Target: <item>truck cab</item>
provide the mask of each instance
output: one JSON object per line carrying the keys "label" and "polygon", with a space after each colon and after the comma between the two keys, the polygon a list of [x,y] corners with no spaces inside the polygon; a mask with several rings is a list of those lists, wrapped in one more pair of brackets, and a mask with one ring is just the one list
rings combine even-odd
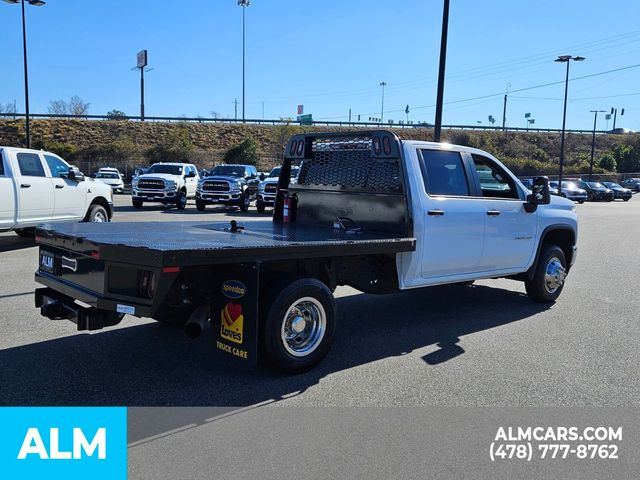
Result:
{"label": "truck cab", "polygon": [[19,235],[32,236],[36,225],[44,222],[81,221],[108,222],[113,215],[112,194],[111,187],[86,177],[56,154],[50,152],[10,147],[0,147],[0,231],[14,230]]}
{"label": "truck cab", "polygon": [[132,206],[137,209],[142,208],[144,203],[160,203],[166,206],[175,205],[177,209],[182,210],[186,208],[187,200],[195,197],[199,174],[194,164],[172,163],[161,163],[154,163],[145,173],[133,178],[132,183]]}
{"label": "truck cab", "polygon": [[196,194],[196,206],[199,211],[204,211],[207,205],[218,204],[237,207],[244,212],[248,211],[251,201],[255,200],[259,182],[257,168],[253,165],[233,164],[223,164],[215,167],[203,178],[198,183]]}

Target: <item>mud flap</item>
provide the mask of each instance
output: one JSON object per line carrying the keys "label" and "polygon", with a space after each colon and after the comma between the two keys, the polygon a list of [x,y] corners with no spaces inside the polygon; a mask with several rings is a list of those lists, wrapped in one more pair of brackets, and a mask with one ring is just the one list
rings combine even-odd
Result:
{"label": "mud flap", "polygon": [[224,265],[224,278],[220,278],[212,299],[212,310],[211,315],[215,348],[249,365],[256,365],[258,352],[258,302],[259,280],[259,263],[243,263],[245,264]]}

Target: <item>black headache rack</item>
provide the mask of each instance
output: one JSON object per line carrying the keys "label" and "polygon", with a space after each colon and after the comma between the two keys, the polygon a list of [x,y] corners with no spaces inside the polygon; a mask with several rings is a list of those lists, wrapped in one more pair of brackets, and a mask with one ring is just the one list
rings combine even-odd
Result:
{"label": "black headache rack", "polygon": [[[394,133],[382,130],[294,135],[286,145],[283,167],[279,179],[273,221],[277,223],[283,222],[285,197],[290,197],[291,213],[290,221],[297,224],[334,225],[337,218],[345,218],[351,224],[363,230],[389,233],[404,237],[411,237],[413,231],[406,169],[402,156],[402,143]],[[292,164],[300,164],[300,171],[296,182],[289,181]]]}

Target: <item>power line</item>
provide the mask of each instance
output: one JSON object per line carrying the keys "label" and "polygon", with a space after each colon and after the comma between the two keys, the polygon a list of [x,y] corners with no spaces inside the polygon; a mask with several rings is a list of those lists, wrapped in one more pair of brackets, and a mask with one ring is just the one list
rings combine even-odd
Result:
{"label": "power line", "polygon": [[[570,82],[603,75],[616,72],[640,67],[640,64],[636,64],[627,66],[577,77],[569,79]],[[462,99],[443,102],[448,105],[496,97],[504,95],[504,92],[490,94]],[[565,83],[565,80],[562,80],[511,90],[510,93],[516,93],[545,87]],[[412,107],[413,110],[420,109],[431,108],[435,107],[435,103],[430,105],[416,106]],[[388,110],[387,113],[397,113],[405,110],[399,109],[397,110]],[[334,117],[326,117],[322,119],[335,118],[346,118],[343,116],[338,116]],[[373,115],[373,113],[365,113],[361,115]]]}

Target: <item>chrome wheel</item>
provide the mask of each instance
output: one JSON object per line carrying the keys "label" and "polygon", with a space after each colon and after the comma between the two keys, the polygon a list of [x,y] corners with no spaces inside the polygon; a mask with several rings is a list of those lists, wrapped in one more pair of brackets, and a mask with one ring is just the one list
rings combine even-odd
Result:
{"label": "chrome wheel", "polygon": [[566,270],[559,259],[556,257],[552,257],[549,261],[546,267],[544,281],[544,285],[547,292],[551,294],[555,293],[563,284],[566,277]]}
{"label": "chrome wheel", "polygon": [[99,210],[95,212],[95,213],[92,220],[93,223],[102,223],[107,222],[107,219],[105,213],[100,210]]}
{"label": "chrome wheel", "polygon": [[286,351],[291,355],[297,357],[301,357],[306,356],[313,352],[321,343],[326,331],[326,313],[324,308],[318,300],[312,297],[303,297],[295,301],[287,310],[282,321],[281,332],[281,341]]}

